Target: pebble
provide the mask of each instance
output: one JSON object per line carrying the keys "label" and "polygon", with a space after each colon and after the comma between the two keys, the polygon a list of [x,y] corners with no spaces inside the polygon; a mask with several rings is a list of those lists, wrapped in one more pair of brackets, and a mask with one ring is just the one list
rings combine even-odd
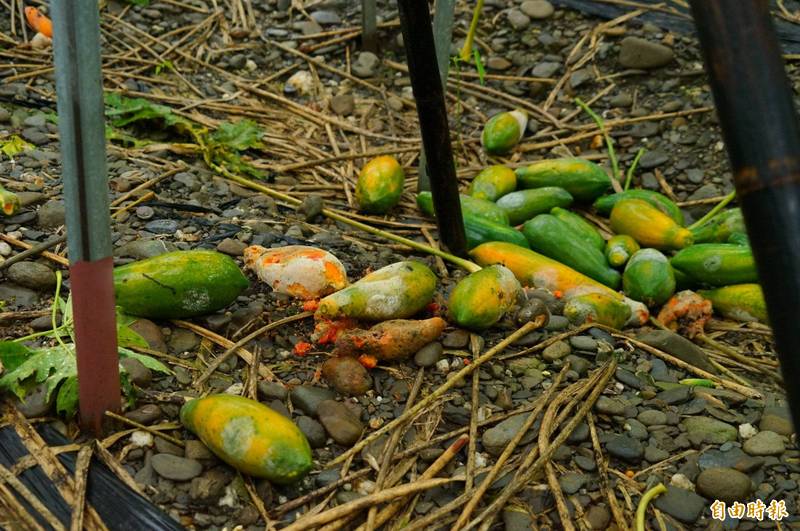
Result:
{"label": "pebble", "polygon": [[585,518],[589,524],[589,527],[593,530],[604,530],[609,529],[609,524],[612,516],[610,511],[607,507],[599,505],[593,505],[585,512]]}
{"label": "pebble", "polygon": [[443,347],[441,343],[437,342],[432,342],[423,347],[415,354],[414,359],[415,364],[419,367],[429,367],[435,365],[441,357],[443,353]]}
{"label": "pebble", "polygon": [[258,394],[265,398],[270,399],[284,400],[287,396],[288,392],[282,384],[275,382],[260,381],[257,385]]}
{"label": "pebble", "polygon": [[331,100],[331,109],[337,114],[343,116],[348,116],[352,114],[355,108],[355,101],[353,95],[349,94],[341,94],[334,96]]}
{"label": "pebble", "polygon": [[654,504],[656,508],[685,523],[690,524],[695,522],[708,504],[704,498],[691,491],[673,486],[668,486],[666,492],[655,498]]}
{"label": "pebble", "polygon": [[743,448],[745,452],[753,456],[769,456],[782,454],[785,450],[785,444],[782,436],[774,432],[768,431],[761,431],[756,435],[744,442]]}
{"label": "pebble", "polygon": [[508,20],[512,27],[516,30],[520,30],[524,29],[530,25],[531,19],[528,15],[521,11],[517,9],[512,9],[507,12],[507,16]]}
{"label": "pebble", "polygon": [[161,328],[152,321],[143,318],[139,318],[128,326],[129,328],[143,338],[147,343],[149,348],[163,353],[167,352],[167,348]]}
{"label": "pebble", "polygon": [[637,389],[642,389],[644,386],[643,382],[633,373],[620,367],[615,370],[615,378],[622,383],[632,388]]}
{"label": "pebble", "polygon": [[656,400],[660,400],[669,405],[680,404],[685,402],[689,399],[691,392],[691,387],[685,386],[680,386],[659,392],[656,396]]}
{"label": "pebble", "polygon": [[327,438],[325,430],[320,423],[308,416],[301,416],[294,422],[307,438],[311,448],[320,448],[325,446]]}
{"label": "pebble", "polygon": [[613,107],[617,107],[624,108],[630,107],[633,103],[633,99],[630,93],[624,92],[615,95],[609,100],[609,104]]}
{"label": "pebble", "polygon": [[152,374],[151,370],[143,365],[139,360],[131,358],[123,358],[120,360],[120,364],[128,374],[130,382],[141,387],[148,386],[152,378]]}
{"label": "pebble", "polygon": [[672,61],[674,56],[672,49],[666,46],[637,37],[630,36],[623,39],[620,46],[619,59],[620,64],[625,68],[644,69],[650,69],[664,66]]}
{"label": "pebble", "polygon": [[174,455],[161,453],[153,456],[152,461],[152,465],[154,469],[161,477],[175,481],[188,481],[200,475],[202,471],[202,464],[196,460],[179,457]]}
{"label": "pebble", "polygon": [[27,418],[32,418],[44,416],[48,413],[52,405],[56,398],[56,393],[52,393],[48,401],[47,396],[47,386],[44,382],[35,385],[32,389],[28,391],[22,400],[15,397],[16,408]]}
{"label": "pebble", "polygon": [[211,451],[202,441],[193,439],[185,440],[184,455],[187,459],[202,460],[210,460],[215,459],[215,455]]}
{"label": "pebble", "polygon": [[728,441],[736,441],[738,436],[738,430],[733,426],[724,422],[712,418],[704,417],[689,417],[682,420],[687,431],[690,435],[695,434],[703,437],[701,441],[716,444],[722,444]]}
{"label": "pebble", "polygon": [[771,431],[786,436],[790,436],[794,431],[792,423],[790,419],[773,413],[767,413],[765,408],[765,411],[760,420],[759,425],[759,430],[764,431]]}
{"label": "pebble", "polygon": [[317,410],[320,404],[324,401],[333,399],[336,395],[332,390],[319,387],[309,386],[297,386],[290,393],[292,404],[308,415],[313,417],[317,416]]}
{"label": "pebble", "polygon": [[710,362],[706,354],[697,346],[687,339],[671,331],[657,330],[652,330],[638,335],[637,339],[652,347],[662,350],[690,364],[707,371],[716,374],[716,370]]}
{"label": "pebble", "polygon": [[146,404],[129,412],[125,413],[125,417],[133,421],[146,426],[155,422],[161,418],[163,413],[160,407],[155,404]]}
{"label": "pebble", "polygon": [[179,457],[184,457],[184,448],[168,441],[160,437],[155,437],[155,447],[158,453],[164,454],[168,454]]}
{"label": "pebble", "polygon": [[641,443],[636,439],[631,438],[626,435],[614,435],[606,444],[606,449],[610,454],[626,461],[635,463],[640,461],[644,453],[644,449]]}
{"label": "pebble", "polygon": [[[509,418],[499,423],[495,426],[485,431],[481,440],[483,446],[488,453],[494,456],[500,455],[506,446],[518,432],[526,420],[528,415],[524,414],[520,414]],[[536,436],[535,431],[529,431],[519,444],[522,445],[526,444]]]}
{"label": "pebble", "polygon": [[491,56],[486,62],[486,67],[491,70],[499,71],[503,71],[511,68],[512,64],[509,60],[503,57],[497,56]]}
{"label": "pebble", "polygon": [[324,200],[319,194],[309,194],[304,199],[300,206],[298,208],[299,212],[302,213],[307,222],[311,222],[322,213],[324,206]]}
{"label": "pebble", "polygon": [[543,62],[536,65],[533,69],[531,73],[533,77],[548,78],[552,77],[561,67],[561,63],[551,62]]}
{"label": "pebble", "polygon": [[352,446],[359,438],[365,427],[352,411],[342,403],[331,400],[323,400],[318,407],[318,417],[321,423],[330,436],[338,443],[345,446]]}
{"label": "pebble", "polygon": [[469,334],[467,331],[460,329],[456,329],[445,335],[442,341],[443,347],[454,349],[465,348],[469,342]]}
{"label": "pebble", "polygon": [[749,477],[741,472],[731,468],[710,468],[701,472],[695,480],[697,492],[702,495],[711,500],[721,500],[727,502],[741,501],[748,499],[752,490],[752,484]]}
{"label": "pebble", "polygon": [[186,187],[192,191],[196,191],[200,190],[202,185],[199,180],[194,174],[186,172],[181,172],[176,174],[173,178],[173,180],[182,184]]}
{"label": "pebble", "polygon": [[26,308],[38,303],[39,297],[37,293],[27,288],[11,284],[4,284],[0,283],[0,300],[4,301],[8,308]]}
{"label": "pebble", "polygon": [[145,259],[176,250],[178,249],[173,243],[154,239],[140,239],[128,243],[117,248],[115,252],[115,256],[127,256],[139,259]]}
{"label": "pebble", "polygon": [[367,370],[356,358],[349,356],[335,356],[327,359],[323,364],[321,368],[322,376],[328,384],[341,394],[348,396],[359,396],[363,395],[372,388],[372,379]]}
{"label": "pebble", "polygon": [[662,151],[658,150],[647,151],[639,160],[639,167],[643,169],[650,169],[655,168],[669,161],[669,156]]}
{"label": "pebble", "polygon": [[324,10],[319,10],[321,11],[316,11],[310,14],[311,18],[321,25],[333,25],[341,23],[341,17],[336,13],[332,11]]}
{"label": "pebble", "polygon": [[581,455],[576,455],[574,458],[575,464],[580,468],[588,472],[593,472],[597,467],[596,462],[592,458]]}
{"label": "pebble", "polygon": [[648,445],[645,449],[644,455],[644,459],[651,463],[657,463],[667,459],[670,455],[669,453],[657,447],[652,445]]}
{"label": "pebble", "polygon": [[216,468],[211,470],[199,477],[192,479],[189,491],[189,497],[195,501],[207,503],[212,502],[220,498],[225,490],[225,486],[230,480],[229,474],[221,468]]}
{"label": "pebble", "polygon": [[523,13],[534,19],[545,19],[550,17],[554,12],[554,7],[548,0],[527,0],[521,4],[520,8]]}
{"label": "pebble", "polygon": [[562,340],[554,343],[545,348],[542,354],[543,359],[551,362],[563,358],[571,353],[570,345]]}
{"label": "pebble", "polygon": [[225,238],[217,245],[216,250],[222,253],[232,256],[242,256],[244,250],[248,245],[242,241],[230,238]]}
{"label": "pebble", "polygon": [[191,352],[201,344],[201,338],[196,334],[189,330],[181,328],[175,328],[172,332],[169,338],[169,347],[172,352],[180,354],[186,352]]}
{"label": "pebble", "polygon": [[597,351],[597,341],[590,336],[572,336],[569,340],[570,345],[574,348],[578,350],[591,351]]}
{"label": "pebble", "polygon": [[563,491],[568,495],[576,493],[588,481],[588,477],[584,474],[572,472],[568,472],[559,478],[559,483]]}
{"label": "pebble", "polygon": [[514,505],[509,505],[504,508],[502,512],[502,518],[505,531],[526,531],[533,528],[533,521],[529,513],[524,508]]}
{"label": "pebble", "polygon": [[65,206],[64,201],[52,199],[43,204],[39,209],[37,216],[39,226],[46,229],[53,229],[61,226],[65,224]]}
{"label": "pebble", "polygon": [[615,416],[623,415],[628,405],[623,399],[612,397],[601,396],[598,399],[594,407],[599,413]]}
{"label": "pebble", "polygon": [[637,420],[646,426],[662,425],[667,423],[667,415],[663,411],[655,410],[644,410],[637,415]]}
{"label": "pebble", "polygon": [[145,230],[151,233],[158,234],[174,234],[178,228],[178,222],[170,219],[159,219],[147,223],[144,227]]}
{"label": "pebble", "polygon": [[646,426],[637,420],[632,418],[626,421],[624,426],[629,436],[641,440],[646,440],[649,435]]}
{"label": "pebble", "polygon": [[581,69],[577,70],[571,74],[569,81],[572,88],[577,88],[594,78],[594,76],[590,69],[586,68]]}
{"label": "pebble", "polygon": [[139,219],[144,220],[148,220],[152,218],[155,214],[153,208],[146,206],[140,206],[135,209],[135,214]]}
{"label": "pebble", "polygon": [[23,261],[12,264],[8,269],[6,274],[9,280],[21,286],[36,290],[47,290],[53,288],[56,284],[56,280],[55,273],[48,266],[38,262],[28,261]]}
{"label": "pebble", "polygon": [[378,56],[371,52],[364,51],[359,53],[351,68],[354,74],[358,77],[363,78],[372,77],[375,73],[376,69],[380,63]]}
{"label": "pebble", "polygon": [[569,326],[569,321],[567,318],[560,315],[551,315],[548,323],[545,327],[545,330],[550,331],[561,331],[565,329]]}

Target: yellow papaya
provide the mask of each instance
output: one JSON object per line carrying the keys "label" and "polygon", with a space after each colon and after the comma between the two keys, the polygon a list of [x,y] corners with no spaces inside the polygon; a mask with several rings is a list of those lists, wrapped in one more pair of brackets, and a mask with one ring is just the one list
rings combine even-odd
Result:
{"label": "yellow papaya", "polygon": [[281,484],[291,483],[300,479],[311,469],[312,459],[310,446],[305,436],[295,424],[279,413],[256,401],[236,395],[219,394],[191,400],[181,407],[180,416],[182,424],[197,436],[219,458],[243,473]]}
{"label": "yellow papaya", "polygon": [[359,175],[356,187],[356,199],[362,211],[374,214],[383,214],[398,203],[402,195],[405,178],[404,170],[393,156],[384,155],[371,159],[362,169]]}
{"label": "yellow papaya", "polygon": [[714,310],[724,317],[739,321],[757,321],[768,324],[768,317],[766,305],[761,286],[755,283],[747,283],[745,284],[732,285],[709,290],[698,290],[698,294],[704,298],[710,300]]}
{"label": "yellow papaya", "polygon": [[670,217],[646,201],[639,199],[624,199],[616,203],[612,210],[610,220],[611,227],[615,233],[628,235],[634,238],[641,246],[655,248],[660,250],[681,249],[693,243],[692,233],[687,229],[680,226]]}
{"label": "yellow papaya", "polygon": [[518,295],[521,291],[520,283],[509,269],[501,265],[492,265],[471,274],[459,281],[449,297],[448,304],[448,315],[450,320],[461,327],[476,330],[482,330],[490,327],[499,321],[515,303]]}
{"label": "yellow papaya", "polygon": [[488,153],[501,155],[509,152],[518,144],[524,134],[527,125],[528,119],[527,113],[522,110],[516,110],[512,111],[500,113],[493,116],[488,120],[484,128],[481,138],[482,144]]}
{"label": "yellow papaya", "polygon": [[471,182],[467,192],[471,196],[480,199],[484,199],[490,201],[495,201],[504,195],[516,190],[517,182],[516,175],[514,171],[507,167],[502,165],[494,165],[486,168],[479,173]]}
{"label": "yellow papaya", "polygon": [[602,324],[613,328],[620,329],[625,325],[631,316],[631,309],[624,301],[616,297],[612,297],[604,293],[585,293],[568,299],[564,308],[564,315],[571,323],[578,325],[588,322]]}

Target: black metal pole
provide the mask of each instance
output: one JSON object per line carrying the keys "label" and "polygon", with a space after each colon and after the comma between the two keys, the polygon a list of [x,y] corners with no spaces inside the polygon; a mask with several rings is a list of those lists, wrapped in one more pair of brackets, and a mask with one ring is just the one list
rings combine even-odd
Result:
{"label": "black metal pole", "polygon": [[443,89],[436,57],[431,21],[427,0],[398,0],[401,25],[412,87],[417,106],[423,145],[426,156],[427,167],[440,236],[443,243],[452,254],[466,257],[466,244],[459,198],[458,186],[451,146],[448,122]]}
{"label": "black metal pole", "polygon": [[721,126],[734,173],[735,184],[756,261],[780,360],[795,426],[800,426],[800,386],[794,385],[800,377],[800,328],[797,324],[797,312],[800,307],[800,128],[778,42],[772,25],[767,1],[713,0],[692,0],[691,5],[704,54]]}

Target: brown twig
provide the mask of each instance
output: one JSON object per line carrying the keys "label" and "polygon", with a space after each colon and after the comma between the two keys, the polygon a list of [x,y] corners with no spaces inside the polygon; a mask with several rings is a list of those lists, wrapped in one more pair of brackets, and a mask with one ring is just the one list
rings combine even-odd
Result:
{"label": "brown twig", "polygon": [[105,411],[106,416],[123,423],[134,427],[139,430],[145,431],[151,434],[181,447],[185,447],[185,442],[181,440],[141,424],[116,413],[109,411]]}
{"label": "brown twig", "polygon": [[86,494],[87,478],[92,456],[92,446],[88,445],[81,448],[78,454],[75,467],[75,479],[76,501],[73,506],[73,510],[70,528],[70,531],[82,531],[84,522],[84,510]]}
{"label": "brown twig", "polygon": [[616,497],[609,485],[608,479],[607,462],[601,448],[594,421],[593,415],[590,411],[587,415],[587,423],[589,427],[592,442],[597,466],[600,472],[601,489],[604,493],[608,501],[611,512],[620,531],[628,531],[629,528],[624,514],[617,501]]}
{"label": "brown twig", "polygon": [[[65,531],[64,527],[60,522],[46,506],[10,471],[0,463],[0,485],[6,483],[18,493],[47,523],[56,530],[61,531]],[[19,516],[25,519],[25,515],[30,516],[23,508],[24,513]],[[33,519],[34,529],[41,529]]]}

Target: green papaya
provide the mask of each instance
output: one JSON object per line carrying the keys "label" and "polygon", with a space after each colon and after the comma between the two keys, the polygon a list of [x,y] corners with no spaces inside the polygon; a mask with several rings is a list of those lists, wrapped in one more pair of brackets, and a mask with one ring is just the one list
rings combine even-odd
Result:
{"label": "green papaya", "polygon": [[766,305],[761,286],[755,283],[742,284],[726,286],[710,290],[698,290],[698,294],[711,301],[714,310],[725,318],[741,321],[757,321],[768,324],[768,317]]}
{"label": "green papaya", "polygon": [[718,243],[727,241],[732,234],[737,233],[746,233],[746,229],[742,214],[741,209],[737,207],[722,211],[697,227],[690,229],[693,234],[695,243]]}
{"label": "green papaya", "polygon": [[371,159],[362,169],[359,175],[355,191],[356,199],[362,211],[374,214],[384,214],[399,202],[403,191],[405,176],[403,169],[395,158],[391,156],[385,155]]}
{"label": "green papaya", "polygon": [[609,264],[613,267],[621,267],[625,265],[632,255],[640,249],[639,244],[631,236],[625,235],[616,235],[608,240],[605,250],[605,255]]}
{"label": "green papaya", "polygon": [[758,278],[755,261],[749,246],[724,243],[707,243],[693,245],[681,250],[672,257],[671,262],[673,267],[680,270],[696,282],[712,286],[722,286],[757,282]]}
{"label": "green papaya", "polygon": [[603,169],[591,161],[575,158],[542,160],[516,170],[518,187],[523,188],[559,187],[568,191],[576,201],[592,201],[611,187],[611,180]]}
{"label": "green papaya", "polygon": [[601,251],[605,250],[606,241],[592,224],[587,221],[581,216],[575,213],[560,207],[554,207],[549,213],[554,216],[571,227],[576,234],[580,235],[581,239],[587,244],[596,248]]}
{"label": "green papaya", "polygon": [[616,193],[598,198],[593,205],[600,214],[607,216],[610,214],[617,202],[624,199],[639,199],[647,202],[674,220],[678,225],[683,226],[685,222],[684,216],[681,210],[674,202],[664,195],[654,191],[636,189],[632,189],[622,192]]}
{"label": "green papaya", "polygon": [[569,206],[573,200],[571,194],[562,188],[556,187],[544,187],[535,189],[521,190],[504,195],[495,203],[505,211],[511,225],[519,225],[539,214],[549,212],[552,208]]}
{"label": "green papaya", "polygon": [[492,265],[471,274],[459,281],[453,290],[448,300],[448,319],[459,326],[473,330],[484,330],[497,323],[515,303],[518,295],[522,289],[520,283],[509,269],[501,265]]}
{"label": "green papaya", "polygon": [[523,136],[527,126],[528,118],[527,113],[522,110],[515,110],[513,111],[500,113],[491,117],[487,122],[484,128],[481,138],[481,143],[489,154],[500,155],[510,152],[519,142]]}
{"label": "green papaya", "polygon": [[490,201],[495,201],[504,195],[516,190],[516,175],[513,170],[505,166],[499,165],[494,165],[486,168],[479,173],[471,182],[467,192],[471,196],[478,199],[482,199]]}
{"label": "green papaya", "polygon": [[[482,217],[496,223],[504,225],[509,225],[509,220],[505,210],[490,201],[474,197],[468,195],[460,194],[460,199],[462,214]],[[428,191],[423,191],[418,194],[416,199],[419,209],[424,213],[435,218],[432,193]]]}
{"label": "green papaya", "polygon": [[634,300],[642,302],[649,307],[657,306],[666,302],[675,293],[676,283],[672,268],[666,256],[656,249],[646,248],[638,251],[631,257],[626,266],[623,275],[623,289],[626,296]]}

